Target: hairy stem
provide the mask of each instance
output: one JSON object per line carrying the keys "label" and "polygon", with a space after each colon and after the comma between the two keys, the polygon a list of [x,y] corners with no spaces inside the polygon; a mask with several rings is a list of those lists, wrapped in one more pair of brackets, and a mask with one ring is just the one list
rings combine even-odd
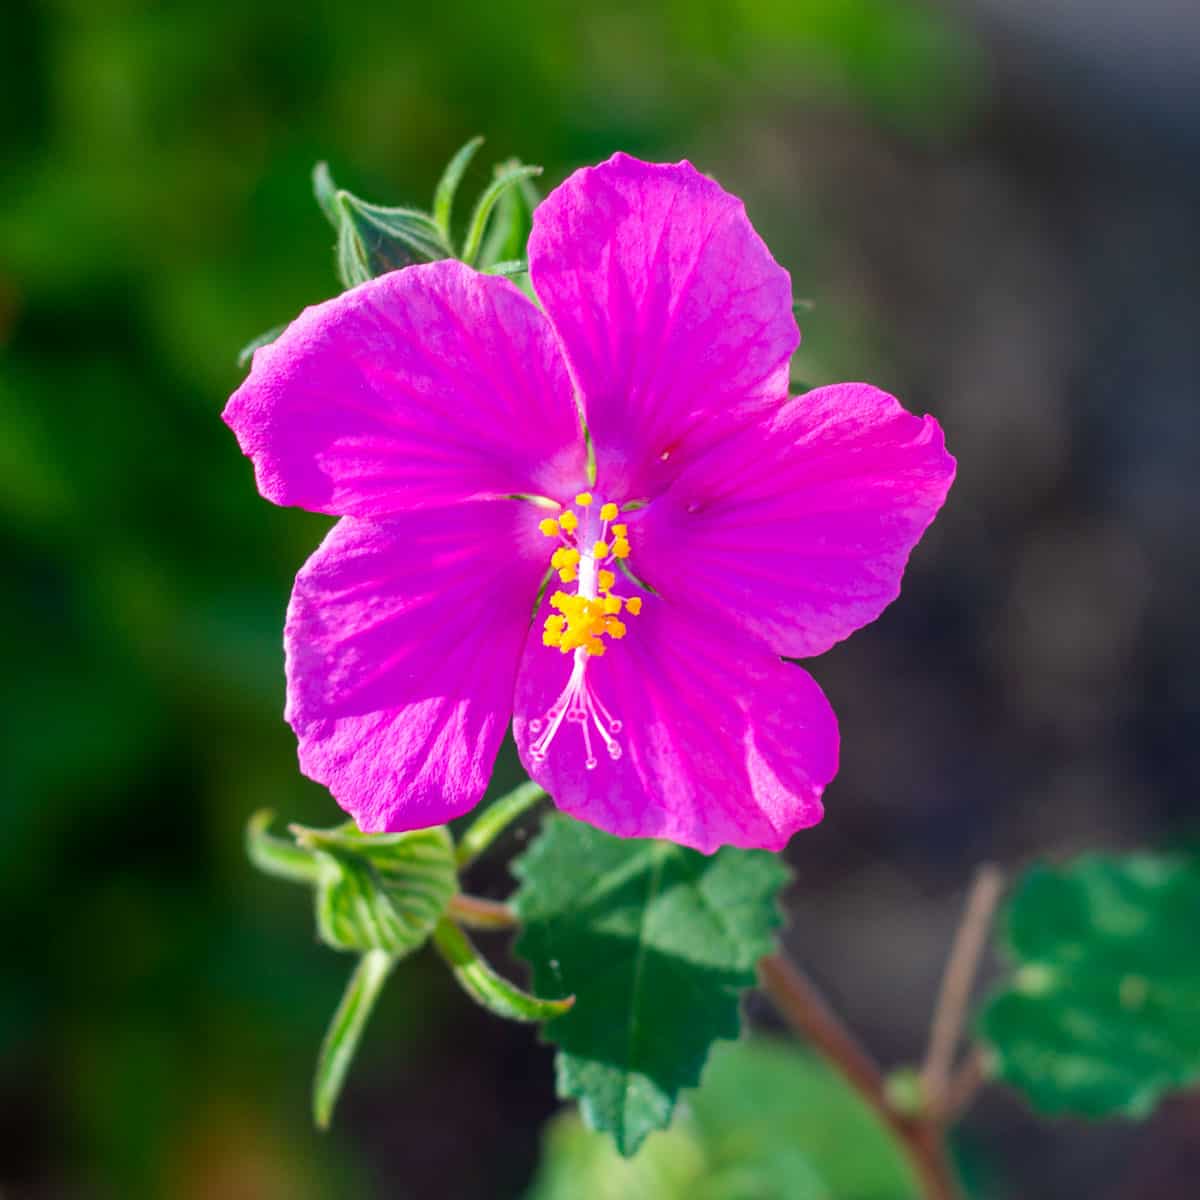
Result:
{"label": "hairy stem", "polygon": [[757,967],[765,991],[789,1025],[813,1046],[855,1089],[878,1114],[896,1138],[918,1180],[925,1200],[964,1200],[964,1194],[946,1149],[943,1126],[930,1116],[908,1117],[896,1112],[887,1098],[883,1074],[877,1063],[834,1012],[809,978],[780,954],[762,957]]}

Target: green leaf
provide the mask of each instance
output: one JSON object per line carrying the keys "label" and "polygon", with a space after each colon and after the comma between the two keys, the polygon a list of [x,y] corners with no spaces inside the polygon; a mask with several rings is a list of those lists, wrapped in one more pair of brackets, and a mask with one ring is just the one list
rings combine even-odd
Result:
{"label": "green leaf", "polygon": [[716,1046],[700,1089],[683,1093],[680,1118],[669,1131],[652,1136],[634,1160],[621,1158],[606,1137],[587,1131],[572,1113],[549,1125],[537,1174],[526,1200],[914,1200],[919,1195],[906,1163],[881,1122],[844,1081],[794,1043],[763,1038]]}
{"label": "green leaf", "polygon": [[433,219],[442,238],[447,244],[451,244],[451,217],[454,198],[462,178],[469,164],[484,141],[482,137],[477,136],[469,140],[452,158],[446,168],[435,190],[433,205]]}
{"label": "green leaf", "polygon": [[434,931],[434,944],[465,991],[481,1006],[506,1019],[523,1022],[538,1022],[562,1015],[572,1007],[575,997],[549,1000],[539,998],[523,991],[495,972],[478,952],[464,932],[450,920],[441,920]]}
{"label": "green leaf", "polygon": [[480,252],[490,216],[497,202],[505,192],[542,173],[541,166],[514,165],[501,171],[483,192],[476,203],[463,245],[461,259],[468,264],[474,265]]}
{"label": "green leaf", "polygon": [[361,951],[380,949],[398,957],[411,953],[429,939],[457,889],[453,842],[444,826],[398,834],[363,834],[346,827],[334,830],[293,829],[300,845],[315,852],[321,869],[315,904],[319,937],[335,949]]}
{"label": "green leaf", "polygon": [[725,849],[710,858],[665,842],[617,839],[565,816],[554,816],[513,869],[522,883],[513,903],[524,928],[515,951],[532,966],[535,986],[539,992],[572,992],[578,997],[574,1010],[546,1027],[546,1037],[560,1047],[556,1069],[560,1096],[579,1098],[589,1126],[611,1133],[621,1153],[632,1155],[650,1132],[668,1125],[679,1089],[697,1083],[713,1040],[739,1036],[741,992],[754,984],[756,960],[773,949],[772,931],[781,923],[775,898],[789,875],[780,860],[768,853]]}
{"label": "green leaf", "polygon": [[322,1130],[329,1128],[335,1106],[367,1022],[382,988],[397,960],[382,950],[370,950],[361,957],[350,979],[322,1043],[313,1087],[313,1114],[315,1124]]}
{"label": "green leaf", "polygon": [[1166,1091],[1200,1082],[1200,960],[1195,951],[1200,908],[1200,860],[1140,854],[1128,856],[1084,856],[1058,869],[1039,865],[1026,873],[1006,912],[1006,942],[1015,971],[983,1011],[979,1030],[991,1049],[995,1072],[1022,1092],[1039,1113],[1145,1117]]}

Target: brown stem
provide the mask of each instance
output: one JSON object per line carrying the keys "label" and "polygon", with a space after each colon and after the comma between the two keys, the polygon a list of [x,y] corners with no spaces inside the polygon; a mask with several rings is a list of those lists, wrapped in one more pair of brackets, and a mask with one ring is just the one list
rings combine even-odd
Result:
{"label": "brown stem", "polygon": [[799,969],[777,953],[760,959],[758,966],[762,985],[785,1020],[821,1054],[849,1082],[889,1127],[903,1150],[927,1200],[963,1200],[964,1195],[947,1152],[941,1125],[928,1117],[912,1118],[897,1112],[887,1098],[883,1074],[877,1063],[836,1015],[814,985]]}
{"label": "brown stem", "polygon": [[976,1045],[970,1049],[957,1069],[951,1076],[937,1108],[937,1119],[946,1126],[953,1124],[970,1106],[980,1088],[988,1081],[988,1074],[986,1056],[982,1047]]}
{"label": "brown stem", "polygon": [[467,927],[482,930],[502,930],[515,928],[519,922],[512,908],[504,903],[460,893],[452,898],[448,907],[448,913],[454,920]]}
{"label": "brown stem", "polygon": [[928,1048],[921,1074],[922,1090],[928,1105],[937,1110],[946,1109],[946,1097],[954,1058],[964,1027],[972,990],[995,910],[1004,889],[1004,875],[996,866],[984,865],[977,871],[945,968],[931,1026]]}

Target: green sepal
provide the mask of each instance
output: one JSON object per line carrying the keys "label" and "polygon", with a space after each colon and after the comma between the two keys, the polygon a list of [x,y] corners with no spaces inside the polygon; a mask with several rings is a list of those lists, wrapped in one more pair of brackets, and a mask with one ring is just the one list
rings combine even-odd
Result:
{"label": "green sepal", "polygon": [[320,877],[320,864],[317,857],[312,851],[299,846],[292,841],[273,836],[267,832],[275,816],[273,810],[264,809],[255,813],[248,822],[245,832],[246,855],[257,868],[267,874],[290,881],[315,885]]}
{"label": "green sepal", "polygon": [[387,272],[420,262],[435,261],[453,257],[452,247],[433,217],[417,209],[373,204],[335,185],[326,163],[317,163],[313,173],[314,195],[322,211],[337,233],[335,253],[338,276],[344,288],[351,288]]}
{"label": "green sepal", "polygon": [[474,265],[480,254],[489,220],[497,203],[507,191],[542,173],[541,166],[517,165],[502,168],[478,199],[467,230],[460,257],[469,265]]}
{"label": "green sepal", "polygon": [[238,367],[244,367],[251,361],[256,350],[275,341],[287,327],[286,325],[279,325],[259,335],[242,347],[237,356],[237,363]]}
{"label": "green sepal", "polygon": [[[479,257],[479,269],[499,274],[499,265],[523,260],[532,226],[532,215],[541,199],[539,191],[531,178],[522,178],[516,186],[506,188],[498,199]],[[511,159],[497,166],[494,173],[498,177],[522,165],[519,160]]]}
{"label": "green sepal", "polygon": [[545,1037],[560,1048],[556,1061],[559,1095],[578,1099],[590,1127],[610,1133],[622,1154],[632,1155],[651,1132],[668,1126],[679,1090],[697,1084],[714,1041],[738,1037],[741,1027],[740,998],[756,981],[756,961],[774,948],[774,931],[782,921],[776,897],[789,876],[786,866],[771,853],[726,848],[709,857],[666,842],[616,838],[563,815],[546,819],[541,834],[512,868],[521,883],[513,903],[522,926],[515,952],[532,966],[535,989],[571,991],[579,998],[574,1010],[546,1027]]}
{"label": "green sepal", "polygon": [[432,217],[443,241],[448,245],[452,244],[451,219],[454,198],[465,171],[484,141],[482,137],[476,136],[463,145],[448,163],[435,189]]}
{"label": "green sepal", "polygon": [[541,1022],[561,1016],[574,1005],[574,996],[558,999],[543,999],[523,991],[495,972],[479,953],[465,933],[449,919],[442,919],[433,932],[434,944],[461,986],[482,1007],[505,1019],[521,1022]]}
{"label": "green sepal", "polygon": [[1016,888],[1004,917],[1004,943],[1014,969],[988,1003],[978,1024],[992,1072],[1021,1091],[1035,1111],[1046,1114],[1146,1117],[1166,1092],[1200,1083],[1200,962],[1194,952],[1200,907],[1200,858],[1135,854],[1126,856],[1085,855],[1058,868],[1039,865],[1029,869]]}
{"label": "green sepal", "polygon": [[397,961],[395,957],[382,950],[371,950],[362,955],[352,974],[322,1042],[314,1079],[312,1099],[314,1124],[320,1129],[328,1129],[334,1109],[373,1007]]}
{"label": "green sepal", "polygon": [[334,949],[359,952],[378,949],[400,958],[427,942],[457,889],[453,842],[445,826],[396,834],[361,834],[351,826],[332,830],[292,829],[300,846],[314,852],[320,868],[316,898],[316,915],[319,937]]}

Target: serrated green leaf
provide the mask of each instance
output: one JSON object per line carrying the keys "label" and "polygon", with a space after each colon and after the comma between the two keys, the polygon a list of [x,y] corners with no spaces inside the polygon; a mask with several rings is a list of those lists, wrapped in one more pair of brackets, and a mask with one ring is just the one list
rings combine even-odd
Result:
{"label": "serrated green leaf", "polygon": [[772,931],[781,923],[776,898],[789,873],[770,853],[725,849],[710,858],[665,842],[617,839],[565,816],[554,816],[512,869],[522,883],[513,903],[523,927],[515,952],[531,965],[538,992],[576,994],[575,1009],[546,1026],[546,1037],[558,1046],[557,1073],[560,1096],[578,1098],[588,1124],[611,1134],[622,1154],[633,1155],[649,1133],[668,1125],[679,1089],[696,1084],[714,1040],[739,1036],[741,992],[754,984],[756,960],[773,949]]}
{"label": "serrated green leaf", "polygon": [[352,974],[322,1043],[313,1086],[313,1119],[319,1129],[328,1129],[333,1111],[374,1005],[397,959],[382,950],[370,950],[361,957]]}
{"label": "serrated green leaf", "polygon": [[1025,875],[1008,907],[1005,920],[1007,949],[1016,970],[983,1010],[979,1031],[991,1050],[995,1072],[1020,1090],[1039,1113],[1145,1117],[1166,1091],[1200,1082],[1200,958],[1195,951],[1200,905],[1200,862],[1190,857],[1130,856],[1084,856],[1061,868],[1035,867]]}
{"label": "serrated green leaf", "polygon": [[478,1004],[504,1019],[522,1022],[540,1022],[559,1016],[572,1007],[575,998],[543,999],[525,992],[495,972],[479,953],[462,929],[449,920],[444,919],[438,923],[433,935],[435,946],[461,986]]}
{"label": "serrated green leaf", "polygon": [[621,1158],[606,1137],[586,1130],[572,1113],[559,1118],[548,1128],[538,1173],[526,1200],[914,1200],[919,1194],[904,1159],[880,1121],[846,1083],[794,1043],[764,1038],[716,1046],[701,1088],[683,1094],[679,1121],[668,1131],[652,1136],[634,1160]]}
{"label": "serrated green leaf", "polygon": [[315,903],[319,937],[335,949],[361,951],[380,949],[398,957],[411,953],[429,939],[457,889],[453,842],[444,826],[404,833],[364,835],[352,830],[295,830],[299,844],[314,851],[321,867]]}

